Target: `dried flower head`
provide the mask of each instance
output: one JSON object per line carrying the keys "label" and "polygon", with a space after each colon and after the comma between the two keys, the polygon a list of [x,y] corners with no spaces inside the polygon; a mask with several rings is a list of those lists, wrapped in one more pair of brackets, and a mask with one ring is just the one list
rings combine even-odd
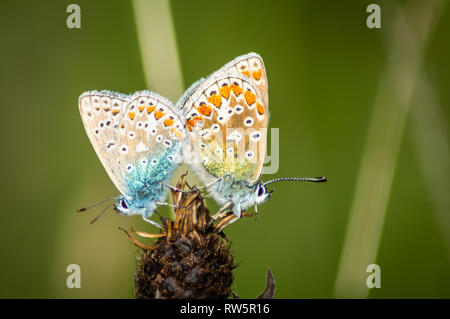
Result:
{"label": "dried flower head", "polygon": [[185,189],[187,185],[183,175],[176,186],[178,190],[172,190],[173,203],[177,206],[174,221],[163,217],[164,234],[149,234],[141,232],[134,232],[145,237],[160,237],[149,247],[138,242],[130,233],[126,232],[130,239],[141,248],[138,252],[138,264],[134,279],[135,285],[135,298],[162,298],[166,299],[179,298],[227,298],[231,292],[230,288],[233,280],[232,270],[236,267],[230,248],[230,243],[216,231],[208,210],[204,204],[201,192],[196,188],[186,191],[179,191]]}
{"label": "dried flower head", "polygon": [[[133,243],[139,246],[137,269],[134,277],[135,291],[135,298],[191,299],[216,298],[238,297],[230,291],[233,278],[232,270],[236,267],[230,247],[230,243],[221,230],[234,219],[233,213],[223,215],[218,222],[214,223],[205,204],[201,192],[198,188],[191,188],[185,181],[186,175],[182,175],[175,189],[171,190],[173,202],[176,207],[174,221],[167,218],[161,218],[164,228],[164,233],[153,234],[137,231],[132,231],[143,237],[158,239],[151,245],[145,245],[138,241],[131,233],[122,229]],[[269,269],[267,277],[267,288],[259,298],[272,298],[275,290],[275,286],[272,275]],[[244,213],[243,216],[252,216]]]}

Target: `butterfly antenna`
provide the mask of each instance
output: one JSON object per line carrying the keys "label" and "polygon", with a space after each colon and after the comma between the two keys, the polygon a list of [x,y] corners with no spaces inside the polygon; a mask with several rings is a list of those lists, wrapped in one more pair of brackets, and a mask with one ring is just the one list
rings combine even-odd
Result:
{"label": "butterfly antenna", "polygon": [[326,177],[322,176],[323,177],[293,177],[279,178],[267,181],[268,182],[263,183],[263,186],[265,186],[272,183],[284,181],[289,181],[308,182],[327,182],[327,181]]}
{"label": "butterfly antenna", "polygon": [[81,208],[77,209],[77,212],[82,212],[90,209],[93,208],[97,207],[111,200],[113,200],[116,198],[110,198],[103,200],[90,206],[83,208]]}
{"label": "butterfly antenna", "polygon": [[103,215],[103,213],[104,213],[114,204],[112,203],[111,203],[105,207],[101,212],[100,214],[96,216],[93,220],[90,221],[90,224],[92,224],[97,221],[99,217]]}

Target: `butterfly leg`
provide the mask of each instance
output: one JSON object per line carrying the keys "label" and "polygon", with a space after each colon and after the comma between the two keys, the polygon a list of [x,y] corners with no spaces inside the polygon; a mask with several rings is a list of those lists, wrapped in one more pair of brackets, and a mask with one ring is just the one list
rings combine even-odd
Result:
{"label": "butterfly leg", "polygon": [[217,192],[220,193],[221,189],[223,184],[226,179],[232,178],[231,174],[225,174],[224,176],[220,178],[220,183],[218,187]]}
{"label": "butterfly leg", "polygon": [[233,207],[233,212],[234,214],[238,219],[241,218],[241,207],[240,202],[237,202]]}
{"label": "butterfly leg", "polygon": [[149,219],[144,216],[143,215],[142,219],[147,222],[157,227],[158,228],[163,229],[162,225],[154,221]]}
{"label": "butterfly leg", "polygon": [[164,186],[174,191],[178,192],[187,193],[186,191],[178,189],[177,187],[173,186],[170,185],[164,182],[161,182],[160,185],[161,185],[160,187],[160,191],[162,191]]}
{"label": "butterfly leg", "polygon": [[[219,182],[223,183],[222,182],[224,179],[232,177],[231,176],[231,174],[227,174],[219,178],[213,180],[207,184],[204,185],[196,188],[200,189],[205,188],[209,188],[213,186],[215,184]],[[220,189],[221,185],[220,187],[219,185],[219,191]]]}
{"label": "butterfly leg", "polygon": [[218,178],[210,182],[209,183],[202,186],[197,187],[197,189],[209,188],[218,182],[219,182],[223,179],[222,178]]}
{"label": "butterfly leg", "polygon": [[172,204],[164,202],[160,202],[156,201],[155,204],[159,206],[168,206],[174,208],[179,208],[181,207],[173,204]]}
{"label": "butterfly leg", "polygon": [[[218,183],[220,183],[218,187],[217,192],[220,192],[221,188],[223,183],[226,178],[231,178],[231,174],[227,174],[223,176],[214,180],[207,184],[203,186],[199,187],[198,188],[198,189],[205,188],[209,189],[211,187],[215,184]],[[210,196],[208,195],[204,197],[207,198]]]}

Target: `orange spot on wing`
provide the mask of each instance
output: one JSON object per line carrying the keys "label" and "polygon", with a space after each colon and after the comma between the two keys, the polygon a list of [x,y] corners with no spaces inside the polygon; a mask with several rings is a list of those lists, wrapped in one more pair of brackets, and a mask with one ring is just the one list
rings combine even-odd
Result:
{"label": "orange spot on wing", "polygon": [[251,105],[256,101],[256,97],[255,94],[250,91],[247,90],[244,94],[244,96],[248,105],[250,106]]}
{"label": "orange spot on wing", "polygon": [[257,69],[259,70],[253,72],[252,74],[254,79],[258,81],[260,80],[262,73],[261,69]]}
{"label": "orange spot on wing", "polygon": [[213,104],[218,108],[220,108],[221,104],[222,104],[221,97],[220,95],[214,94],[209,97],[208,96],[208,101]]}
{"label": "orange spot on wing", "polygon": [[154,112],[156,120],[158,120],[165,115],[165,113],[161,111],[155,111],[155,114]]}
{"label": "orange spot on wing", "polygon": [[143,106],[139,106],[138,108],[140,112],[144,112],[142,111],[146,108]]}
{"label": "orange spot on wing", "polygon": [[221,95],[226,99],[228,99],[230,94],[231,88],[227,85],[223,86],[219,89]]}
{"label": "orange spot on wing", "polygon": [[110,108],[108,107],[104,107],[104,111],[106,112],[110,111]]}
{"label": "orange spot on wing", "polygon": [[195,109],[199,110],[197,111],[203,115],[208,116],[210,116],[212,109],[211,111],[211,106],[206,104],[203,104],[201,105]]}
{"label": "orange spot on wing", "polygon": [[135,112],[129,112],[128,115],[131,120],[134,120],[135,116]]}
{"label": "orange spot on wing", "polygon": [[174,128],[172,128],[172,132],[176,135],[175,136],[181,140],[184,140],[183,134],[181,132]]}
{"label": "orange spot on wing", "polygon": [[250,77],[250,72],[247,70],[243,71],[241,73],[246,76],[249,77]]}
{"label": "orange spot on wing", "polygon": [[155,109],[155,106],[151,106],[147,107],[147,114],[151,114]]}
{"label": "orange spot on wing", "polygon": [[164,120],[164,124],[166,127],[169,126],[173,125],[174,122],[175,121],[169,118]]}
{"label": "orange spot on wing", "polygon": [[259,114],[261,114],[261,115],[265,113],[264,107],[259,103],[257,103],[256,107]]}
{"label": "orange spot on wing", "polygon": [[235,95],[235,96],[239,96],[242,92],[243,91],[241,87],[235,84],[232,84],[231,87],[231,89]]}
{"label": "orange spot on wing", "polygon": [[122,128],[126,127],[125,126],[123,123],[119,126]]}
{"label": "orange spot on wing", "polygon": [[196,122],[200,121],[199,122],[203,121],[203,118],[200,116],[195,116],[191,118],[186,121],[187,126],[189,131],[192,131],[192,127],[194,127],[196,123]]}
{"label": "orange spot on wing", "polygon": [[186,125],[189,131],[192,131],[192,127],[193,127],[195,123],[194,122],[192,119],[190,119],[186,121]]}

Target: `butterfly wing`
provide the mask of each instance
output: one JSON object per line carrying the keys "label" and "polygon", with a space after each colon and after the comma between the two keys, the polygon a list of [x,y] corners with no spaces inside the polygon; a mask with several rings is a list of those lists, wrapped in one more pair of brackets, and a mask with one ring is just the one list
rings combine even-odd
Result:
{"label": "butterfly wing", "polygon": [[[87,133],[96,152],[112,181],[123,195],[137,195],[142,194],[141,190],[145,188],[148,181],[156,181],[155,178],[165,179],[167,175],[176,165],[176,157],[180,154],[181,144],[185,138],[185,131],[181,120],[170,101],[154,93],[147,91],[137,92],[131,96],[105,91],[100,92],[92,91],[83,94],[80,98],[80,110]],[[170,165],[164,161],[169,159]]]}
{"label": "butterfly wing", "polygon": [[126,95],[104,90],[106,91],[89,91],[82,94],[79,99],[79,109],[86,132],[93,147],[98,157],[112,181],[120,192],[124,194],[126,188],[122,177],[120,164],[116,161],[119,156],[117,144],[118,136],[116,127],[120,122],[129,97]]}
{"label": "butterfly wing", "polygon": [[[268,107],[269,100],[268,99],[268,82],[264,62],[260,55],[256,53],[249,53],[244,55],[237,57],[209,76],[208,79],[221,77],[222,76],[229,75],[227,76],[236,75],[243,77],[249,81],[250,78],[263,98],[265,108]],[[182,112],[186,114],[192,106],[192,98],[194,94],[205,80],[204,77],[191,85],[177,103],[178,108],[181,108]]]}
{"label": "butterfly wing", "polygon": [[251,184],[258,180],[263,166],[266,147],[268,119],[268,98],[267,80],[263,61],[259,55],[252,53],[235,59],[189,90],[187,96],[179,102],[179,106],[183,112],[187,129],[191,140],[190,146],[198,148],[191,151],[195,156],[191,161],[191,165],[205,184],[226,176],[230,176],[235,180],[243,180]]}
{"label": "butterfly wing", "polygon": [[120,166],[127,185],[127,192],[138,197],[154,196],[160,187],[159,183],[165,180],[177,165],[182,145],[186,134],[182,120],[176,112],[172,103],[163,97],[148,91],[141,91],[134,94],[129,100],[118,128],[118,145]]}
{"label": "butterfly wing", "polygon": [[251,53],[237,57],[228,63],[219,70],[218,73],[222,73],[230,75],[232,74],[236,75],[237,74],[242,76],[246,79],[251,79],[255,86],[257,90],[262,96],[265,107],[268,107],[269,100],[268,99],[268,84],[266,72],[264,63],[260,55],[256,53]]}

